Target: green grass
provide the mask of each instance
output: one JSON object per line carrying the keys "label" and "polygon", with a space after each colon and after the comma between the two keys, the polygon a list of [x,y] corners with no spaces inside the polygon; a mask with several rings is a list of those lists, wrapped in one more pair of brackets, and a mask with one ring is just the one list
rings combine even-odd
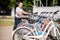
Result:
{"label": "green grass", "polygon": [[14,24],[14,22],[13,21],[9,21],[5,20],[7,21],[1,21],[4,19],[0,20],[0,26],[13,26]]}

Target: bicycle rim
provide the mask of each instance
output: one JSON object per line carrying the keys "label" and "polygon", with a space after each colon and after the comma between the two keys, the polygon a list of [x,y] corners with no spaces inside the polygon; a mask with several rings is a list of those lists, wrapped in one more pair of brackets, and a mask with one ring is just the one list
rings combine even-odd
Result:
{"label": "bicycle rim", "polygon": [[31,32],[28,36],[30,36],[35,35],[30,31],[32,30],[30,30],[26,28],[21,28],[17,30],[16,30],[13,35],[13,40],[27,40],[22,37],[27,34],[29,32]]}

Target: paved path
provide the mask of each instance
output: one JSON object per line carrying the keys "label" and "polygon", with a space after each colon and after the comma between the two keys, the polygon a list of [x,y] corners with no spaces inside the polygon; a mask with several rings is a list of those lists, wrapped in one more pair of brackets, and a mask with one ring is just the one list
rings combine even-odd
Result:
{"label": "paved path", "polygon": [[14,28],[10,26],[8,27],[0,27],[0,40],[12,40],[12,36],[11,38],[12,32],[12,28]]}

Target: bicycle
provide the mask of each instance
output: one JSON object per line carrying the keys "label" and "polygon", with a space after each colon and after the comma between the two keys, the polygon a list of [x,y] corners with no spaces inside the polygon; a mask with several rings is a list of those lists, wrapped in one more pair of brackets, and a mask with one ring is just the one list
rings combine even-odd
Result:
{"label": "bicycle", "polygon": [[[50,21],[44,31],[43,31],[43,33],[41,33],[41,35],[38,34],[37,30],[36,30],[36,28],[35,28],[36,27],[36,25],[35,26],[33,26],[34,24],[25,24],[23,26],[16,29],[13,34],[13,40],[17,40],[14,38],[15,37],[15,33],[18,33],[22,37],[19,37],[20,39],[19,40],[36,40],[39,39],[39,40],[46,40],[47,37],[47,38],[52,28],[53,29],[55,34],[54,35],[55,37],[58,36],[56,35],[56,32],[58,32],[58,35],[60,35],[60,34],[57,27],[55,27],[54,23],[53,23],[53,20]],[[48,31],[47,31],[48,25],[51,25]],[[29,28],[29,27],[27,27],[27,25],[29,26],[32,26],[33,28]],[[36,23],[37,24],[39,23],[39,21]],[[22,33],[22,31],[24,32]],[[33,30],[33,29],[35,29]],[[40,25],[40,24],[39,24]],[[37,25],[38,26],[38,25]],[[57,31],[56,31],[57,30]],[[47,31],[47,32],[46,32]]]}

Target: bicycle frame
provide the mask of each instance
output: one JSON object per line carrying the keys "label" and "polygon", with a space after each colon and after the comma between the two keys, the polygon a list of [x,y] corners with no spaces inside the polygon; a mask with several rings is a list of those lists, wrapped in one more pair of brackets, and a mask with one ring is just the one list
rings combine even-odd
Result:
{"label": "bicycle frame", "polygon": [[[42,38],[46,39],[49,34],[52,28],[54,31],[54,35],[57,36],[56,33],[57,26],[56,28],[55,26],[52,20],[51,20],[47,26],[44,31],[41,35],[37,35],[39,34],[35,31],[37,30],[31,30],[34,34],[34,31],[38,34],[34,36],[26,36],[30,34],[31,33],[27,33],[25,36],[24,34],[24,38],[29,38],[27,39],[34,38],[41,39]],[[47,29],[49,24],[52,24],[52,27],[51,25],[47,33],[46,32]],[[58,30],[59,36],[60,34]],[[46,33],[46,34],[45,35],[45,33]]]}

